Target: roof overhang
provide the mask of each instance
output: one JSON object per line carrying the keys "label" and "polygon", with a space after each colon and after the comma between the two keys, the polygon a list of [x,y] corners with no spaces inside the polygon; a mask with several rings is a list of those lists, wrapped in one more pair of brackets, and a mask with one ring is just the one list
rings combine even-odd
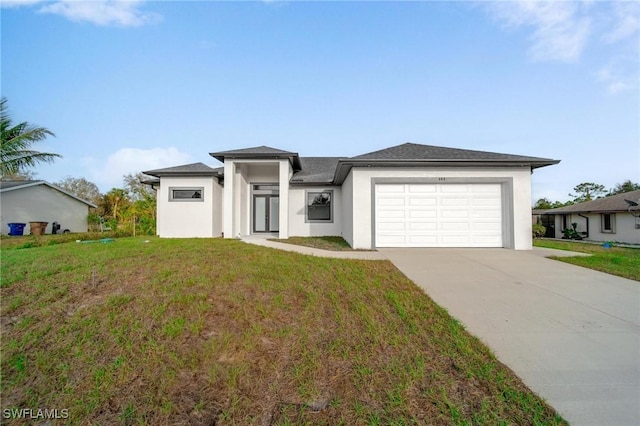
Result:
{"label": "roof overhang", "polygon": [[226,159],[239,160],[277,160],[288,159],[294,171],[301,170],[301,164],[297,153],[278,154],[270,153],[243,153],[221,152],[216,153],[210,153],[208,154],[219,161],[224,163]]}
{"label": "roof overhang", "polygon": [[334,177],[334,184],[340,185],[353,167],[360,168],[370,167],[381,168],[388,168],[395,167],[406,168],[429,167],[474,167],[478,168],[501,167],[509,167],[518,168],[527,167],[532,170],[538,168],[558,164],[561,160],[528,161],[516,160],[506,160],[502,159],[496,160],[467,160],[461,159],[449,160],[433,159],[435,160],[423,159],[391,160],[344,159],[346,160],[339,160]]}

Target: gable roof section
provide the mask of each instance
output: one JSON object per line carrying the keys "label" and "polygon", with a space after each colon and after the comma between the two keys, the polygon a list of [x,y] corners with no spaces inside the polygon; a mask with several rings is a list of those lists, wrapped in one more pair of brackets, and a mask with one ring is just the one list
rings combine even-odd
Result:
{"label": "gable roof section", "polygon": [[601,212],[624,212],[629,211],[636,212],[640,212],[640,206],[635,206],[631,207],[624,199],[640,204],[640,190],[636,190],[621,194],[614,195],[568,206],[561,207],[554,209],[546,210],[544,214],[557,214]]}
{"label": "gable roof section", "polygon": [[266,146],[259,146],[257,147],[210,153],[211,156],[224,163],[225,158],[236,159],[289,159],[295,172],[296,171],[301,169],[300,160],[298,153],[290,152]]}
{"label": "gable roof section", "polygon": [[216,176],[220,177],[222,175],[221,168],[213,168],[206,165],[203,163],[199,162],[190,164],[147,171],[143,171],[144,174],[157,177],[166,176],[174,176],[174,177],[195,175],[200,176]]}
{"label": "gable roof section", "polygon": [[534,168],[558,163],[560,161],[544,158],[499,153],[443,147],[410,143],[405,143],[396,146],[353,157],[350,160],[379,161],[418,161],[437,162],[441,161],[452,162],[476,161],[489,162],[493,161],[500,162],[507,162],[530,163]]}
{"label": "gable roof section", "polygon": [[335,171],[340,160],[345,157],[300,157],[301,166],[301,170],[294,173],[290,183],[293,184],[333,184],[333,179]]}
{"label": "gable roof section", "polygon": [[483,167],[490,166],[528,166],[533,169],[559,163],[561,161],[545,158],[478,151],[409,143],[399,145],[343,160],[339,163],[334,176],[334,182],[341,185],[352,167],[368,167],[372,166],[383,167],[413,167],[436,166],[455,166],[460,167],[479,166]]}
{"label": "gable roof section", "polygon": [[91,207],[96,208],[97,206],[70,193],[60,188],[45,181],[41,180],[27,180],[23,181],[0,181],[0,192],[7,192],[37,186],[43,185],[83,203]]}

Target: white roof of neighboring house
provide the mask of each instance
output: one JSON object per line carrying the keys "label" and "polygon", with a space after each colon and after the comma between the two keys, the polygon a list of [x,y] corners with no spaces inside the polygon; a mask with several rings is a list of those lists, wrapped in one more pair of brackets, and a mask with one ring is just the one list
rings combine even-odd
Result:
{"label": "white roof of neighboring house", "polygon": [[60,188],[45,181],[41,180],[24,180],[22,181],[0,181],[0,193],[1,193],[42,185],[46,186],[61,193],[85,204],[91,207],[96,208],[97,206],[70,193]]}

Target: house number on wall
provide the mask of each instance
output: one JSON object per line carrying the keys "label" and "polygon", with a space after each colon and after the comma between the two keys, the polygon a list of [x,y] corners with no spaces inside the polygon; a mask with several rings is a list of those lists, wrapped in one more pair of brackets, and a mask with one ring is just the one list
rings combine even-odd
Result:
{"label": "house number on wall", "polygon": [[444,181],[447,179],[443,177],[439,177],[438,180],[439,181]]}

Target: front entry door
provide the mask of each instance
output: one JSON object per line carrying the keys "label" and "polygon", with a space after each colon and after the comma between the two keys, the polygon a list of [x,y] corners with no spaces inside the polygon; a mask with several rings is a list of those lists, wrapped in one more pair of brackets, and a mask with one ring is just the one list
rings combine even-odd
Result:
{"label": "front entry door", "polygon": [[253,204],[253,232],[279,232],[279,195],[254,195]]}

